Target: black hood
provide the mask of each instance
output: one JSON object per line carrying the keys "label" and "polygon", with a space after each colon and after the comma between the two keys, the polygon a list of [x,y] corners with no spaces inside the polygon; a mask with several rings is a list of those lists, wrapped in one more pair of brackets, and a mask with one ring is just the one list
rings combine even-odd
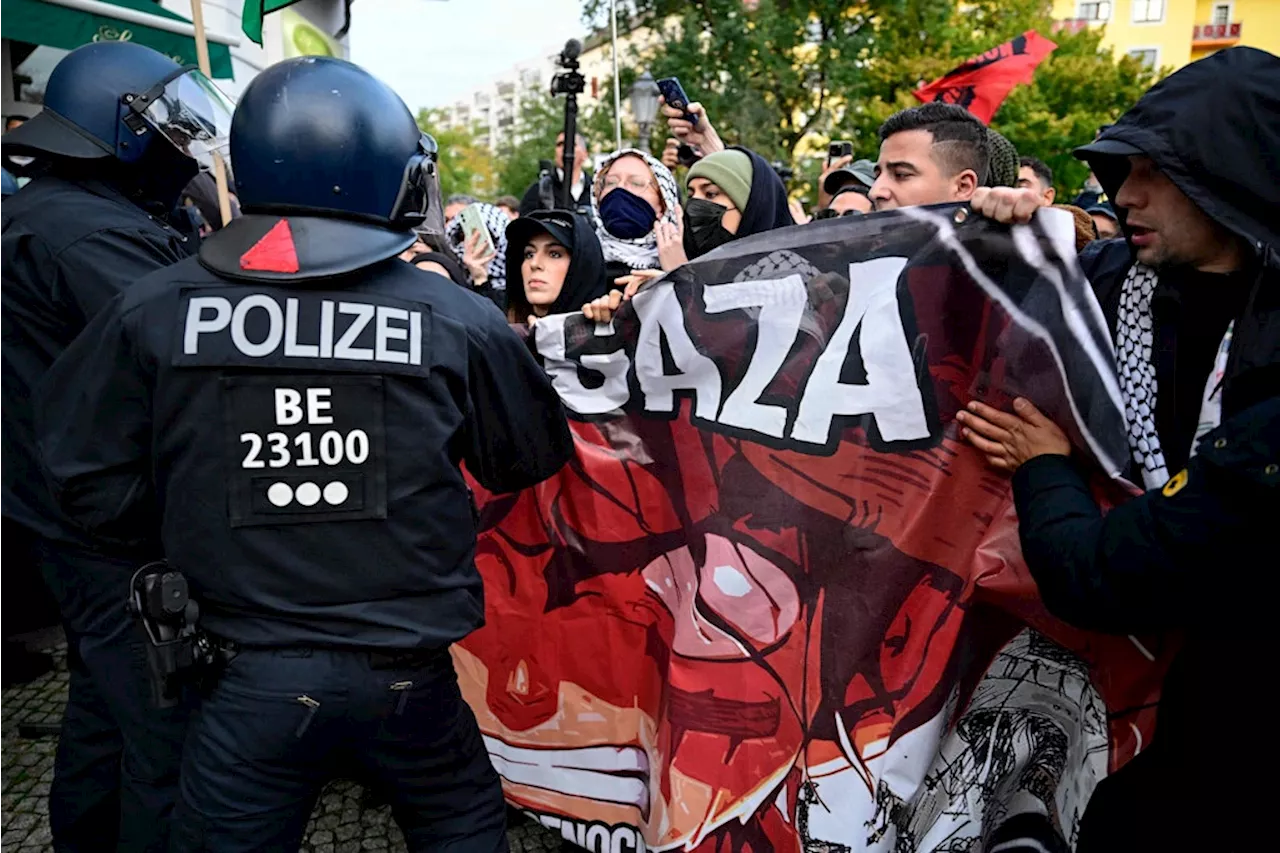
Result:
{"label": "black hood", "polygon": [[571,250],[570,265],[560,294],[549,309],[548,314],[560,314],[578,311],[587,303],[607,293],[603,253],[592,224],[580,214],[562,210],[537,211],[513,221],[507,229],[507,305],[514,316],[524,318],[533,312],[525,296],[522,272],[523,252],[530,239],[538,233],[549,233]]}
{"label": "black hood", "polygon": [[[1186,66],[1154,86],[1093,143],[1077,149],[1075,155],[1087,161],[1113,203],[1129,171],[1128,154],[1144,154],[1213,220],[1249,241],[1261,253],[1280,250],[1280,141],[1280,58],[1258,49],[1237,46]],[[1123,223],[1126,211],[1116,208]]]}
{"label": "black hood", "polygon": [[730,146],[735,150],[743,152],[752,160],[752,175],[750,191],[740,224],[735,236],[740,238],[795,224],[789,210],[787,193],[782,180],[767,161],[755,152],[740,146]]}

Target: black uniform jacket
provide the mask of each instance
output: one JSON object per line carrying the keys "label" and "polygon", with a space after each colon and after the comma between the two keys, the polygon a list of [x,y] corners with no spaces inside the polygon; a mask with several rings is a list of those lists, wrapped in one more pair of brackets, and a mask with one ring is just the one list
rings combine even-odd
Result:
{"label": "black uniform jacket", "polygon": [[245,645],[408,649],[444,646],[483,624],[482,585],[474,564],[474,509],[459,463],[493,492],[525,488],[555,473],[574,451],[564,411],[546,376],[492,303],[442,278],[392,258],[339,277],[270,282],[227,279],[191,259],[147,278],[108,305],[51,371],[37,406],[44,462],[64,510],[97,534],[129,542],[160,515],[166,558],[189,578],[209,631]]}
{"label": "black uniform jacket", "polygon": [[3,267],[2,310],[0,316],[3,332],[2,432],[3,442],[3,514],[48,538],[89,546],[90,539],[56,507],[39,468],[32,422],[31,395],[47,369],[85,326],[112,298],[150,273],[191,256],[195,241],[146,212],[110,185],[96,180],[70,180],[53,176],[38,177],[3,204]]}

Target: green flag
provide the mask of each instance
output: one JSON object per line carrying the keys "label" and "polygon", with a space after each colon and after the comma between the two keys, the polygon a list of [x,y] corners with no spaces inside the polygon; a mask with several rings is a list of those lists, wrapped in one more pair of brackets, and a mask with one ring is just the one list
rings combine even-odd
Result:
{"label": "green flag", "polygon": [[242,15],[242,28],[245,34],[257,44],[262,45],[263,41],[262,35],[263,19],[266,14],[277,11],[292,4],[298,0],[245,0]]}

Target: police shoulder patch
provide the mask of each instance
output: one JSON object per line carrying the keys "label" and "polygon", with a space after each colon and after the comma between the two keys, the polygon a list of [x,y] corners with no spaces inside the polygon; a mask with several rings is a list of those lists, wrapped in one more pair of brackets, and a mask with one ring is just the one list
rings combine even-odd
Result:
{"label": "police shoulder patch", "polygon": [[1189,475],[1187,469],[1183,469],[1169,479],[1162,489],[1162,494],[1166,497],[1173,497],[1186,486],[1189,480]]}

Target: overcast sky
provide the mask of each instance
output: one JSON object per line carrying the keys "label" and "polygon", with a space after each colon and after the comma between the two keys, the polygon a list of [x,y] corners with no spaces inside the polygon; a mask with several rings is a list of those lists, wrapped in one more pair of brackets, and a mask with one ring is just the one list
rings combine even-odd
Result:
{"label": "overcast sky", "polygon": [[582,0],[377,0],[354,4],[349,39],[352,60],[392,86],[411,108],[445,106],[518,62],[558,52],[567,38],[582,38],[586,30],[581,20]]}

